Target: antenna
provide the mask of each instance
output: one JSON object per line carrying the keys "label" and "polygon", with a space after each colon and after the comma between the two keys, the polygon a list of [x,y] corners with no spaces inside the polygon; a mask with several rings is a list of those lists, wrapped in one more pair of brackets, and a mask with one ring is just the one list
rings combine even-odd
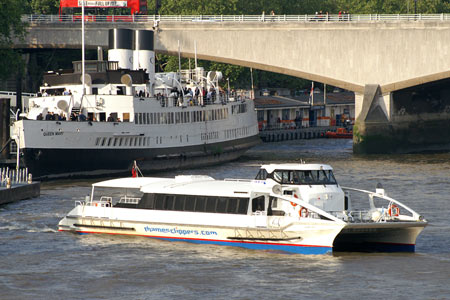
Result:
{"label": "antenna", "polygon": [[82,98],[85,94],[85,28],[84,21],[85,16],[84,11],[85,1],[84,0],[80,1],[82,2]]}
{"label": "antenna", "polygon": [[197,67],[197,48],[196,39],[194,42],[194,46],[195,60],[195,67],[197,70],[198,65]]}
{"label": "antenna", "polygon": [[179,70],[178,69],[179,73],[181,73],[181,59],[180,46],[180,42],[178,39],[178,56]]}

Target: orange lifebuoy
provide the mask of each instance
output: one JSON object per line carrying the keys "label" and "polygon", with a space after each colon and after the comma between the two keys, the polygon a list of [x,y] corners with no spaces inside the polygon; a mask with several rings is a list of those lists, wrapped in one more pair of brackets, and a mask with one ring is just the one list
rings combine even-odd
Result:
{"label": "orange lifebuoy", "polygon": [[298,205],[296,203],[292,202],[290,202],[293,207],[296,207]]}
{"label": "orange lifebuoy", "polygon": [[299,217],[302,218],[302,217],[307,218],[309,214],[308,209],[304,207],[301,207],[299,211]]}
{"label": "orange lifebuoy", "polygon": [[388,211],[388,215],[390,216],[394,216],[398,217],[400,213],[400,210],[398,206],[399,205],[393,204],[389,206]]}

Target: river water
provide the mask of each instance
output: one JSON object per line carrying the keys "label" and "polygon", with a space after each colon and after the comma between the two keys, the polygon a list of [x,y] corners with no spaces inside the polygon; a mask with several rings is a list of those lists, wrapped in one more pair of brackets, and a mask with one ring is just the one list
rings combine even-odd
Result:
{"label": "river water", "polygon": [[0,299],[254,299],[390,299],[450,299],[450,154],[356,156],[351,153],[351,140],[313,140],[263,144],[249,151],[245,157],[237,161],[213,167],[155,174],[164,177],[179,174],[205,174],[217,178],[254,178],[260,163],[300,161],[329,163],[334,167],[337,180],[344,186],[373,190],[378,182],[382,183],[388,195],[401,201],[424,216],[430,223],[417,239],[416,252],[391,254],[337,253],[327,255],[302,255],[267,252],[230,247],[161,241],[148,238],[104,235],[80,235],[56,231],[60,219],[73,208],[76,200],[83,200],[90,190],[89,184],[98,180],[58,181],[42,183],[40,198],[18,202],[0,207]]}

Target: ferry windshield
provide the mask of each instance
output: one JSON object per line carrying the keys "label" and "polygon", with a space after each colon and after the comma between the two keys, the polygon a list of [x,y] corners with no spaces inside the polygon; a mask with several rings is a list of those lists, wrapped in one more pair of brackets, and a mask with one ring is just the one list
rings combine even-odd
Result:
{"label": "ferry windshield", "polygon": [[297,185],[306,184],[310,185],[325,184],[337,184],[336,180],[334,177],[332,170],[276,170],[272,173],[268,174],[267,178],[271,178],[275,181],[281,184],[292,184]]}

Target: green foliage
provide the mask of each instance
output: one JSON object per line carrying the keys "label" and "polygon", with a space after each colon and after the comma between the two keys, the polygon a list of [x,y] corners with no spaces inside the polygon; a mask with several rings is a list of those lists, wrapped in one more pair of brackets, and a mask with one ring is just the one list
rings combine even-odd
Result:
{"label": "green foliage", "polygon": [[58,14],[59,10],[59,0],[31,0],[30,3],[31,8],[33,14]]}
{"label": "green foliage", "polygon": [[[206,15],[237,14],[237,4],[238,0],[171,0],[160,0],[161,4],[162,4],[158,14],[165,15],[200,15],[198,14]],[[155,4],[156,0],[148,0],[148,10],[150,14],[154,13],[155,9]]]}
{"label": "green foliage", "polygon": [[0,0],[1,4],[0,17],[0,64],[2,67],[0,70],[0,79],[4,80],[8,78],[13,74],[16,74],[23,69],[23,64],[20,52],[16,51],[12,48],[13,42],[16,39],[23,39],[26,33],[26,24],[21,21],[21,17],[24,11],[25,1],[21,0]]}

